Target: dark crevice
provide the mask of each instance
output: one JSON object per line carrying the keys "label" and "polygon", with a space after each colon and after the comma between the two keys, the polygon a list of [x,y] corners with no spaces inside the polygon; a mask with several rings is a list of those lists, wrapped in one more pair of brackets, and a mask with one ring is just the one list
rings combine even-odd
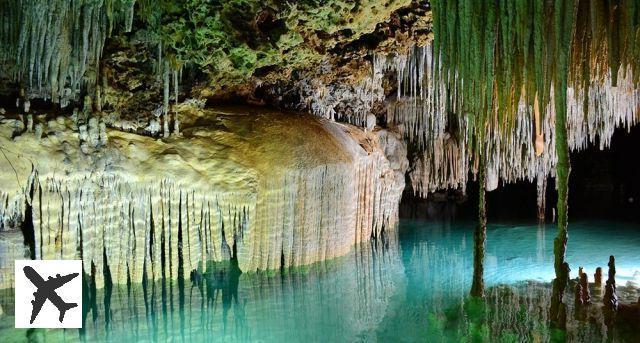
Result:
{"label": "dark crevice", "polygon": [[284,249],[281,249],[280,265],[280,269],[283,270],[285,269],[285,260]]}
{"label": "dark crevice", "polygon": [[149,196],[149,221],[150,225],[149,244],[149,253],[150,259],[153,263],[154,262],[153,253],[154,237],[155,233],[155,227],[153,215],[153,206],[151,200],[151,196]]}
{"label": "dark crevice", "polygon": [[[185,334],[184,330],[185,322],[184,310],[185,300],[185,294],[184,290],[185,282],[184,273],[183,228],[182,214],[183,210],[183,196],[181,191],[180,193],[178,210],[179,208],[178,217],[178,273],[177,277],[178,289],[178,309],[180,324],[180,330],[182,341],[185,341]],[[188,212],[188,196],[184,203],[185,209]]]}
{"label": "dark crevice", "polygon": [[21,224],[21,229],[23,236],[25,245],[28,246],[29,250],[30,259],[34,260],[36,258],[35,237],[35,231],[33,223],[33,209],[32,205],[29,200],[34,198],[33,197],[35,185],[35,181],[32,181],[29,187],[29,194],[25,202],[25,214],[24,219]]}
{"label": "dark crevice", "polygon": [[104,289],[104,299],[103,303],[104,305],[105,325],[106,331],[108,334],[111,318],[111,313],[110,309],[111,303],[111,298],[113,287],[113,283],[111,271],[109,266],[106,248],[103,247],[103,267]]}
{"label": "dark crevice", "polygon": [[178,235],[177,239],[178,259],[178,273],[177,277],[179,281],[180,278],[184,279],[184,273],[183,275],[184,268],[183,245],[183,235],[182,228],[183,230],[182,215],[182,193],[181,191],[179,196],[178,217],[178,230],[177,235]]}
{"label": "dark crevice", "polygon": [[[39,213],[40,219],[39,217],[39,222],[42,225],[43,220],[42,215],[43,211],[42,206],[42,188],[40,184],[38,184],[38,199]],[[43,256],[43,231],[41,227],[39,228],[40,238],[39,246],[40,252],[40,256]],[[82,235],[80,238],[80,244],[82,248]],[[82,255],[80,257],[82,260]],[[82,253],[82,249],[81,247],[81,251]]]}

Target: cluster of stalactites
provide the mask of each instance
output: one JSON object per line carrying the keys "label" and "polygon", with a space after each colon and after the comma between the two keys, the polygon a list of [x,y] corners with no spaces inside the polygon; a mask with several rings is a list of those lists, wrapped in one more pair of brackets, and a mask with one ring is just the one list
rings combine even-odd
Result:
{"label": "cluster of stalactites", "polygon": [[348,123],[370,129],[376,124],[376,117],[372,113],[375,103],[384,101],[385,95],[382,83],[383,77],[389,66],[383,57],[373,55],[372,70],[369,76],[352,85],[344,83],[328,84],[318,79],[303,79],[298,86],[302,98],[313,114],[319,117]]}
{"label": "cluster of stalactites", "polygon": [[[399,129],[406,140],[421,152],[414,163],[410,176],[414,191],[422,196],[439,189],[464,187],[469,171],[476,172],[477,168],[470,152],[470,138],[473,134],[468,128],[468,117],[449,114],[444,106],[447,94],[436,94],[434,82],[444,82],[436,79],[431,46],[413,48],[410,54],[386,58],[388,68],[397,71],[398,85],[397,98],[388,103],[387,123]],[[521,93],[513,124],[505,126],[497,113],[489,117],[486,125],[484,151],[487,171],[487,190],[496,189],[499,178],[508,183],[523,179],[531,181],[554,174],[556,162],[554,125],[555,106],[552,100],[544,108],[545,112],[540,114],[527,102],[526,94]],[[611,74],[593,78],[586,89],[570,86],[567,90],[567,123],[569,148],[576,150],[583,149],[589,144],[598,144],[601,149],[608,147],[615,128],[620,127],[629,128],[639,121],[640,92],[634,82],[631,66],[619,68],[617,75],[617,85],[613,86]],[[549,98],[553,99],[554,91],[551,86]]]}
{"label": "cluster of stalactites", "polygon": [[[226,193],[209,191],[166,180],[155,183],[136,183],[118,175],[88,176],[77,175],[70,178],[42,177],[33,185],[35,190],[32,201],[36,259],[68,259],[81,258],[86,261],[85,268],[88,275],[92,267],[99,271],[109,268],[113,283],[140,282],[145,276],[150,279],[175,278],[201,266],[208,260],[219,261],[234,257],[235,247],[241,243],[243,234],[247,229],[253,215],[255,196],[247,193]],[[95,276],[98,286],[102,285],[102,271]]]}
{"label": "cluster of stalactites", "polygon": [[8,68],[3,72],[10,78],[20,83],[27,91],[26,97],[48,99],[64,107],[71,101],[78,100],[83,90],[92,91],[98,82],[99,64],[105,40],[113,31],[116,26],[123,24],[126,31],[131,30],[135,0],[84,0],[78,1],[56,0],[4,0],[0,9],[0,62]]}
{"label": "cluster of stalactites", "polygon": [[[469,171],[476,173],[480,155],[486,158],[487,190],[497,188],[500,178],[506,183],[524,179],[532,181],[554,175],[557,162],[555,147],[555,119],[558,112],[566,113],[568,147],[575,150],[597,143],[601,149],[608,146],[615,127],[629,128],[638,121],[640,100],[637,84],[640,25],[633,18],[639,17],[640,5],[625,0],[617,6],[610,6],[601,1],[576,0],[575,7],[564,3],[491,1],[434,3],[434,22],[435,40],[432,46],[416,47],[406,55],[389,56],[385,59],[386,69],[396,70],[398,84],[397,97],[388,103],[387,122],[401,131],[409,143],[419,152],[414,160],[411,177],[414,192],[423,196],[438,189],[464,187]],[[484,9],[487,15],[482,17],[471,15],[476,7]],[[558,108],[558,100],[567,107]]]}
{"label": "cluster of stalactites", "polygon": [[176,66],[167,59],[163,59],[162,44],[158,43],[158,58],[156,66],[156,77],[163,87],[163,100],[162,105],[153,112],[154,117],[150,122],[146,130],[155,137],[160,131],[165,139],[171,134],[180,135],[180,121],[175,111],[172,111],[171,100],[173,100],[176,106],[179,102],[180,91],[179,84],[182,78],[182,74],[183,70],[182,66]]}
{"label": "cluster of stalactites", "polygon": [[[403,178],[397,178],[382,151],[374,151],[349,162],[323,165],[308,169],[295,169],[261,179],[256,190],[223,191],[172,180],[142,181],[127,174],[113,173],[73,173],[64,176],[29,174],[25,188],[34,192],[11,194],[0,191],[0,227],[11,229],[31,217],[34,231],[34,256],[38,259],[84,259],[86,272],[110,270],[113,283],[139,282],[146,279],[186,277],[192,270],[200,269],[209,261],[236,259],[241,270],[248,271],[284,268],[312,263],[344,255],[356,244],[379,238],[393,230],[398,220],[398,206],[404,185]],[[103,272],[97,272],[94,279],[98,286],[104,285]]]}
{"label": "cluster of stalactites", "polygon": [[[444,86],[433,67],[433,48],[429,45],[422,47],[414,47],[409,54],[385,58],[377,57],[387,65],[379,68],[383,70],[391,70],[397,72],[397,95],[395,100],[388,103],[386,119],[387,123],[398,130],[410,144],[422,152],[413,162],[413,167],[410,176],[415,193],[426,197],[429,189],[448,188],[460,188],[466,183],[468,166],[468,150],[466,144],[461,144],[467,141],[466,118],[450,123],[445,105],[445,93],[433,91]],[[441,83],[438,87],[434,83]]]}

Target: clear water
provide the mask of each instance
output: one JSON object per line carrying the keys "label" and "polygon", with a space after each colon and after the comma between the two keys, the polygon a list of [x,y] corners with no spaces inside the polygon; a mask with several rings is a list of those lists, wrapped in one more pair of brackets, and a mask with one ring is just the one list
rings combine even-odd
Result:
{"label": "clear water", "polygon": [[[389,237],[383,244],[368,244],[356,248],[348,256],[298,269],[272,273],[235,273],[229,264],[215,266],[217,271],[196,282],[190,280],[117,287],[110,290],[98,290],[96,298],[89,302],[83,338],[89,341],[230,341],[288,342],[419,341],[466,341],[483,330],[497,330],[503,339],[520,339],[524,336],[545,341],[553,337],[533,313],[539,310],[542,320],[547,303],[541,300],[519,298],[515,296],[502,296],[490,301],[499,301],[504,313],[492,313],[493,322],[477,326],[465,303],[472,275],[473,223],[435,223],[402,221],[398,236]],[[554,226],[502,224],[488,226],[485,278],[488,285],[505,284],[516,285],[528,295],[549,295],[546,286],[526,286],[525,280],[550,281],[553,276],[553,240],[556,230]],[[610,222],[571,223],[567,258],[574,278],[580,265],[591,277],[597,265],[603,267],[605,274],[609,254],[615,254],[617,262],[618,285],[640,283],[640,227]],[[11,292],[3,291],[0,298],[5,314],[0,317],[0,341],[26,340],[26,331],[13,329]],[[78,330],[53,330],[32,335],[45,335],[48,341],[76,341],[82,339]],[[525,318],[514,315],[528,305],[531,313]],[[589,341],[593,331],[573,336]],[[628,298],[638,297],[637,288],[630,287]],[[509,301],[520,303],[511,310]]]}

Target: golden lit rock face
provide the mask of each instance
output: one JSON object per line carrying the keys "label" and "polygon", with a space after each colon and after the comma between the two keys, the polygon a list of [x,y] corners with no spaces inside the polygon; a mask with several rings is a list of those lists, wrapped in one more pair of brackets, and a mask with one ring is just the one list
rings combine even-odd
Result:
{"label": "golden lit rock face", "polygon": [[370,240],[394,228],[407,165],[405,148],[398,137],[387,131],[364,132],[354,127],[311,117],[244,108],[197,112],[184,120],[182,133],[163,140],[112,130],[106,131],[107,141],[83,139],[70,120],[60,118],[45,123],[41,140],[29,131],[15,136],[19,120],[4,119],[1,126],[0,145],[6,156],[0,160],[1,197],[0,218],[5,231],[18,226],[32,208],[36,259],[82,258],[87,274],[94,268],[97,284],[102,285],[103,273],[107,265],[114,283],[142,281],[144,275],[151,279],[187,275],[191,270],[204,267],[206,260],[220,261],[236,258],[241,270],[271,269],[307,264],[345,254],[356,243]]}

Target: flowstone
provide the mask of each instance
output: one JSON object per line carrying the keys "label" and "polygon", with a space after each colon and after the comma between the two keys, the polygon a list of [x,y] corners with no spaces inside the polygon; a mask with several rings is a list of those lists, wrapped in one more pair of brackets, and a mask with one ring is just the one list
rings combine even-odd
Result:
{"label": "flowstone", "polygon": [[[86,153],[81,150],[81,141],[70,120],[62,117],[43,123],[42,138],[38,139],[31,133],[15,134],[16,119],[4,119],[0,126],[0,144],[4,155],[0,160],[0,232],[14,231],[22,224],[25,242],[33,241],[33,253],[36,259],[83,259],[85,272],[90,275],[93,268],[97,286],[102,285],[106,265],[114,283],[141,282],[145,276],[150,279],[184,276],[211,261],[236,260],[241,271],[273,269],[308,264],[346,254],[354,244],[378,238],[395,228],[407,164],[406,150],[399,136],[384,130],[368,131],[314,117],[244,108],[197,111],[182,122],[181,133],[162,140],[108,129],[106,143]],[[31,217],[32,228],[23,225]],[[0,256],[3,261],[11,256]]]}

